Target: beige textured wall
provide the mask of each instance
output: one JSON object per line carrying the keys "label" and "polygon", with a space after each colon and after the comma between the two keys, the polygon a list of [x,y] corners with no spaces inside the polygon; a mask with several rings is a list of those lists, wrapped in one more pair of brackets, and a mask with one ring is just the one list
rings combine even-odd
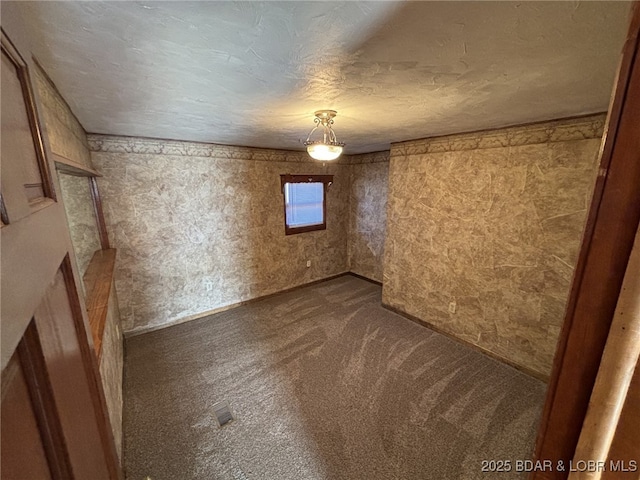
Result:
{"label": "beige textured wall", "polygon": [[83,276],[94,253],[101,247],[88,179],[87,177],[73,176],[58,171],[59,181],[75,256],[80,275]]}
{"label": "beige textured wall", "polygon": [[111,426],[114,434],[118,455],[122,461],[123,417],[123,339],[117,299],[115,292],[115,285],[112,285],[112,294],[110,295],[107,316],[102,345],[102,354],[99,367],[106,399]]}
{"label": "beige textured wall", "polygon": [[[605,116],[595,116],[581,119],[393,144],[391,150],[383,296],[384,303],[417,317],[440,329],[543,376],[549,375],[597,169],[598,152]],[[456,303],[455,313],[448,312],[451,301]]]}
{"label": "beige textured wall", "polygon": [[40,114],[46,126],[46,130],[51,150],[56,154],[92,169],[91,159],[85,131],[65,101],[54,86],[39,68],[35,68],[33,72],[40,102],[41,109]]}
{"label": "beige textured wall", "polygon": [[[99,181],[110,239],[119,252],[116,270],[116,284],[124,332],[146,330],[182,320],[243,301],[344,272],[348,269],[347,248],[349,181],[350,165],[310,163],[305,153],[191,143],[89,135],[93,163],[104,175]],[[335,174],[334,183],[327,192],[327,230],[285,236],[280,174],[317,173]],[[306,260],[311,260],[311,268],[306,267]]]}
{"label": "beige textured wall", "polygon": [[370,279],[382,282],[383,278],[383,260],[385,237],[389,161],[389,151],[370,154],[354,155],[350,156],[351,172],[348,249],[349,265],[349,270]]}

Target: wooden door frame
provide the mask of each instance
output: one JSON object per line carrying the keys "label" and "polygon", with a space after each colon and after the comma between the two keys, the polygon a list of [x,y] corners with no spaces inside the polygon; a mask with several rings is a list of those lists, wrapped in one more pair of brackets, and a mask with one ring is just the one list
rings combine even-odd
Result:
{"label": "wooden door frame", "polygon": [[640,1],[632,4],[629,32],[625,43],[611,102],[601,149],[601,161],[560,337],[557,348],[536,444],[534,460],[552,460],[553,471],[533,472],[529,480],[557,480],[567,478],[569,472],[555,468],[558,461],[568,462],[574,455],[612,321],[640,219],[640,149],[637,144],[640,133],[640,89],[630,87],[640,73]]}

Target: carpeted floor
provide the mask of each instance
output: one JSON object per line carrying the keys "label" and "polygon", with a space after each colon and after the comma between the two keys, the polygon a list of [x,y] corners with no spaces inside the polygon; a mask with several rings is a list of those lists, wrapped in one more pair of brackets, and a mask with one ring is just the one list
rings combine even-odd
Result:
{"label": "carpeted floor", "polygon": [[[263,480],[501,479],[526,478],[526,473],[482,473],[482,461],[529,459],[546,386],[541,382],[428,329],[381,308],[381,287],[351,276],[345,276],[208,317],[127,340],[125,386],[125,466],[128,480],[179,480],[196,479]],[[222,428],[217,427],[212,406],[219,401],[229,401],[236,420]]]}

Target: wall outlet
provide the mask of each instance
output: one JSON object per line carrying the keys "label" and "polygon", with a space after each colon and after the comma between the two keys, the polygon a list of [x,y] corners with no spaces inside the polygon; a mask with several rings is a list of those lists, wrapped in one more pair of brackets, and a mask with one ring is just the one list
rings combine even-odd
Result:
{"label": "wall outlet", "polygon": [[307,260],[306,265],[306,267],[309,267],[307,268],[311,267],[311,260]]}
{"label": "wall outlet", "polygon": [[457,306],[455,300],[449,303],[448,309],[450,313],[456,313]]}
{"label": "wall outlet", "polygon": [[204,286],[206,291],[212,291],[213,289],[213,282],[210,280],[204,280]]}

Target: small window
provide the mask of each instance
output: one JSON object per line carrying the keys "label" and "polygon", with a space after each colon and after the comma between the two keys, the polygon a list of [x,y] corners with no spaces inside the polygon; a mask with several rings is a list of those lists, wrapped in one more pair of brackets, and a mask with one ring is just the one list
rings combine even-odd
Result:
{"label": "small window", "polygon": [[284,197],[285,229],[286,235],[326,229],[326,201],[325,197],[326,189],[333,181],[333,175],[281,175],[281,183]]}

